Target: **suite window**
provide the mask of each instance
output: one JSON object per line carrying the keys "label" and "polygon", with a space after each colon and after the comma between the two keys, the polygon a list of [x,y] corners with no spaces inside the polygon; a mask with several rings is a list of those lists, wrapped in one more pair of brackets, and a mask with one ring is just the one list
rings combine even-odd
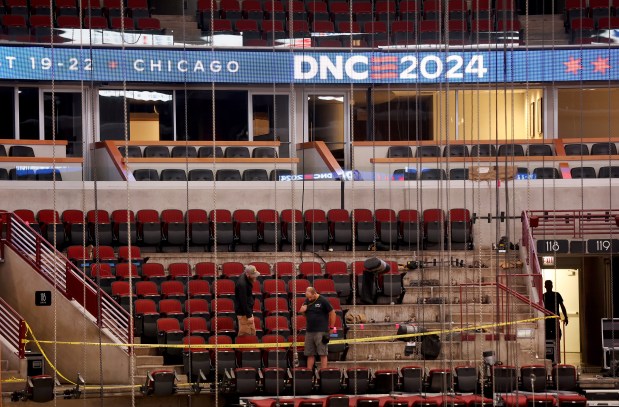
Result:
{"label": "suite window", "polygon": [[[160,91],[128,90],[124,92],[120,90],[99,90],[100,140],[125,140],[125,125],[130,140],[147,141],[174,140],[173,116],[174,118],[173,91]],[[125,116],[125,107],[127,112]]]}
{"label": "suite window", "polygon": [[[204,141],[213,141],[213,106],[211,90],[177,90],[176,95],[176,118],[177,140]],[[215,94],[215,140],[220,141],[245,141],[249,139],[248,128],[248,91],[217,90]]]}

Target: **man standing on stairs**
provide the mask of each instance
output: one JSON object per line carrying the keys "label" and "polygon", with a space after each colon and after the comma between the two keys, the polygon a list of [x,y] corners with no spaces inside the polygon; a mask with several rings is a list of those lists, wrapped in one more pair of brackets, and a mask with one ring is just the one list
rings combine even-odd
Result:
{"label": "man standing on stairs", "polygon": [[[565,326],[568,324],[568,318],[566,309],[561,294],[553,291],[553,284],[551,280],[545,280],[545,287],[546,291],[543,295],[543,298],[545,309],[556,315],[559,315],[559,307],[563,313]],[[559,327],[559,318],[550,318],[545,320],[546,340],[551,340],[555,341],[555,345],[561,338],[561,331]]]}
{"label": "man standing on stairs", "polygon": [[306,331],[304,349],[304,353],[307,358],[307,368],[312,369],[315,362],[315,355],[319,354],[321,367],[323,369],[328,367],[328,351],[327,346],[330,335],[335,330],[336,314],[330,302],[324,297],[319,295],[314,287],[307,287],[305,294],[307,298],[299,310],[299,313],[305,313],[306,317]]}
{"label": "man standing on stairs", "polygon": [[254,304],[255,300],[253,294],[253,284],[260,274],[253,265],[246,266],[243,274],[238,279],[235,286],[235,310],[238,321],[238,336],[249,335],[256,335],[256,332],[253,313]]}

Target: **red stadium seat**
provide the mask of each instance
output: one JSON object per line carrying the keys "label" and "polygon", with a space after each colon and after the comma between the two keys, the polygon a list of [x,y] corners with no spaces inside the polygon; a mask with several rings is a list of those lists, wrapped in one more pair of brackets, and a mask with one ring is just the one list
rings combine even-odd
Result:
{"label": "red stadium seat", "polygon": [[186,297],[184,284],[179,281],[165,281],[161,283],[161,294],[162,298],[169,299],[177,299],[181,301],[184,301]]}
{"label": "red stadium seat", "polygon": [[85,224],[84,212],[76,209],[68,209],[62,213],[62,219],[65,229],[65,234],[69,245],[83,245],[88,243],[88,229],[86,229]]}
{"label": "red stadium seat", "polygon": [[227,279],[219,279],[214,282],[213,288],[215,296],[215,298],[223,297],[226,298],[230,298],[234,297],[235,293],[235,284],[233,280]]}
{"label": "red stadium seat", "polygon": [[418,211],[412,209],[410,210],[401,210],[398,214],[398,227],[400,235],[405,246],[412,247],[416,247],[423,244],[424,230]]}
{"label": "red stadium seat", "polygon": [[395,21],[396,13],[396,2],[391,0],[378,0],[375,5],[375,12],[378,20],[384,22],[391,22]]}
{"label": "red stadium seat", "polygon": [[159,311],[162,317],[167,318],[174,318],[181,322],[184,318],[184,314],[181,303],[178,299],[162,299],[159,303]]}
{"label": "red stadium seat", "polygon": [[349,247],[352,243],[352,223],[348,211],[344,209],[332,209],[328,211],[327,216],[329,235],[330,240],[332,245],[342,245]]}
{"label": "red stadium seat", "polygon": [[213,311],[213,315],[215,315],[210,322],[210,331],[216,335],[225,335],[233,339],[236,335],[236,331],[235,322],[233,318],[229,316],[225,316],[211,308]]}
{"label": "red stadium seat", "polygon": [[305,232],[308,238],[308,245],[313,246],[325,247],[328,243],[328,225],[326,216],[324,211],[320,209],[310,209],[305,211],[304,215],[305,225]]}
{"label": "red stadium seat", "polygon": [[[283,3],[276,1],[267,1],[263,4],[263,8],[265,13],[265,20],[273,20],[282,22],[286,19],[286,14],[284,8]],[[265,24],[263,24],[263,30],[265,30]]]}
{"label": "red stadium seat", "polygon": [[85,17],[83,25],[85,29],[108,29],[108,23],[106,19],[100,15],[96,15],[95,10],[97,9],[93,8],[89,11],[87,10],[83,12],[85,16],[92,15],[91,17]]}
{"label": "red stadium seat", "polygon": [[299,21],[292,21],[292,36],[295,38],[301,38],[308,37],[309,35],[309,27],[307,21],[303,20]]}
{"label": "red stadium seat", "polygon": [[[174,318],[159,318],[157,321],[158,343],[169,345],[173,345],[182,344],[182,340],[184,336],[183,332],[180,328],[180,324],[178,320]],[[164,348],[163,352],[164,356],[168,356],[172,357],[181,354],[181,348]]]}
{"label": "red stadium seat", "polygon": [[96,263],[91,265],[90,270],[90,275],[93,281],[99,285],[100,285],[102,290],[111,295],[111,286],[112,282],[116,281],[116,277],[112,273],[111,269],[111,265],[106,263]]}
{"label": "red stadium seat", "polygon": [[187,285],[187,289],[188,297],[191,299],[195,298],[204,299],[211,302],[212,297],[210,285],[208,281],[200,280],[190,280]]}
{"label": "red stadium seat", "polygon": [[132,245],[137,245],[137,225],[135,219],[135,215],[133,211],[121,210],[116,210],[112,212],[112,217],[114,237],[121,245],[127,245],[130,240]]}
{"label": "red stadium seat", "polygon": [[120,246],[118,250],[118,262],[124,262],[141,263],[143,260],[140,248],[136,246]]}
{"label": "red stadium seat", "polygon": [[[237,362],[238,366],[246,368],[251,367],[257,369],[261,368],[262,360],[262,351],[258,348],[241,348],[236,350],[237,358]],[[236,338],[235,341],[236,344],[258,344],[260,339],[255,335],[244,335]]]}
{"label": "red stadium seat", "polygon": [[222,264],[222,276],[235,282],[244,272],[245,267],[242,263],[238,262],[226,262]]}
{"label": "red stadium seat", "polygon": [[441,209],[428,209],[423,211],[423,226],[426,243],[426,247],[437,246],[442,247],[446,235],[445,222],[445,212]]}
{"label": "red stadium seat", "polygon": [[296,315],[295,319],[292,322],[292,330],[298,334],[304,334],[306,333],[307,325],[306,317],[303,315]]}
{"label": "red stadium seat", "polygon": [[124,263],[120,263],[116,265],[115,271],[117,278],[122,279],[129,280],[130,278],[134,281],[140,278],[137,268],[136,264]]}
{"label": "red stadium seat", "polygon": [[44,11],[43,13],[39,15],[35,14],[45,8],[38,7],[33,11],[29,21],[30,25],[30,34],[38,38],[49,37],[51,33],[50,29],[53,25],[53,21],[50,21],[49,12],[49,3],[47,3],[47,16]]}
{"label": "red stadium seat", "polygon": [[[283,369],[287,367],[287,349],[279,347],[275,347],[271,348],[263,348],[263,363],[266,368],[271,368],[278,367]],[[285,337],[281,335],[277,335],[267,334],[262,337],[262,343],[266,343],[281,344],[286,342]]]}
{"label": "red stadium seat", "polygon": [[[234,241],[233,225],[232,220],[232,216],[231,211],[224,209],[211,210],[209,214],[210,224],[210,234],[213,241],[217,238],[217,246],[232,245]],[[215,237],[215,226],[218,234]]]}
{"label": "red stadium seat", "polygon": [[329,279],[315,279],[313,283],[314,287],[320,295],[327,297],[337,297],[337,292],[333,280]]}
{"label": "red stadium seat", "polygon": [[316,262],[312,262],[308,261],[309,262],[301,262],[299,265],[299,277],[312,281],[316,278],[320,278],[324,275],[320,263]]}
{"label": "red stadium seat", "polygon": [[304,232],[302,211],[298,210],[286,209],[281,212],[281,232],[283,241],[290,245],[295,244],[300,247],[304,242]]}
{"label": "red stadium seat", "polygon": [[188,232],[191,246],[200,246],[204,247],[210,245],[210,228],[208,216],[206,211],[201,209],[189,209],[185,215],[185,219],[188,225]]}
{"label": "red stadium seat", "polygon": [[150,209],[144,209],[137,212],[136,216],[137,222],[137,236],[144,246],[160,246],[162,236],[160,219],[159,214],[156,210]]}
{"label": "red stadium seat", "polygon": [[449,238],[451,243],[451,247],[459,250],[472,248],[472,222],[470,212],[466,209],[450,209],[448,213],[449,231]]}
{"label": "red stadium seat", "polygon": [[103,0],[103,7],[104,13],[109,17],[107,18],[121,17],[121,7],[122,9],[121,1],[123,0]]}
{"label": "red stadium seat", "polygon": [[[272,19],[268,20],[263,20],[262,25],[263,38],[268,41],[273,41],[285,38],[286,36],[283,20]],[[273,4],[268,2],[265,4]],[[280,3],[273,3],[276,4],[282,4]],[[266,14],[269,15],[268,11]],[[278,13],[276,11],[276,16]]]}
{"label": "red stadium seat", "polygon": [[333,280],[335,287],[335,289],[339,297],[344,300],[347,300],[351,293],[351,277],[349,273],[347,264],[342,261],[330,261],[325,264],[325,276]]}
{"label": "red stadium seat", "polygon": [[266,334],[282,335],[286,337],[291,334],[290,326],[288,318],[281,316],[269,316],[265,318],[264,328]]}
{"label": "red stadium seat", "polygon": [[292,298],[299,297],[304,297],[307,288],[311,285],[309,281],[305,279],[295,279],[288,282],[288,292]]}
{"label": "red stadium seat", "polygon": [[[441,32],[439,22],[438,20],[430,20],[426,21],[421,21],[419,24],[419,39],[421,43],[428,44],[436,44],[440,43],[440,34]],[[434,2],[434,0],[426,0],[430,1]]]}
{"label": "red stadium seat", "polygon": [[182,263],[171,263],[168,267],[168,273],[170,278],[183,282],[187,281],[189,279],[193,278],[193,273],[190,264],[186,263]]}
{"label": "red stadium seat", "polygon": [[138,281],[135,286],[135,290],[138,298],[145,299],[150,299],[158,303],[161,297],[157,285],[152,281]]}
{"label": "red stadium seat", "polygon": [[135,30],[135,23],[131,17],[111,17],[110,20],[110,28],[113,30],[118,30],[131,31]]}
{"label": "red stadium seat", "polygon": [[127,0],[127,5],[128,15],[134,19],[150,18],[150,12],[148,4],[148,0]]}
{"label": "red stadium seat", "polygon": [[254,212],[251,210],[240,209],[242,210],[235,210],[232,217],[233,219],[234,233],[237,246],[247,245],[254,249],[255,249],[258,242],[258,230],[257,221]]}
{"label": "red stadium seat", "polygon": [[104,210],[91,210],[87,212],[86,219],[88,223],[89,236],[89,240],[93,242],[97,241],[101,244],[106,245],[111,245],[113,240],[112,226],[108,212]]}
{"label": "red stadium seat", "polygon": [[199,278],[207,281],[210,283],[214,282],[215,277],[219,275],[216,264],[212,262],[200,262],[195,265],[195,275]]}
{"label": "red stadium seat", "polygon": [[101,262],[116,262],[116,256],[113,247],[100,245],[101,246],[95,246],[93,250],[93,260],[97,260]]}
{"label": "red stadium seat", "polygon": [[214,316],[216,315],[223,316],[228,316],[236,319],[236,315],[234,301],[229,298],[216,298],[210,302],[210,309]]}
{"label": "red stadium seat", "polygon": [[329,7],[331,15],[331,19],[335,24],[345,21],[349,21],[350,7],[348,3],[341,1],[329,2]]}
{"label": "red stadium seat", "polygon": [[145,338],[156,338],[157,334],[156,322],[160,315],[157,309],[157,305],[153,300],[147,299],[139,299],[135,301],[134,306],[135,321],[134,323],[136,335]]}
{"label": "red stadium seat", "polygon": [[244,0],[242,3],[242,12],[245,19],[252,21],[262,21],[264,14],[260,2],[256,0]]}
{"label": "red stadium seat", "polygon": [[[211,362],[213,366],[217,366],[216,374],[224,374],[226,370],[233,369],[236,367],[236,353],[234,349],[228,348],[218,348],[217,345],[230,345],[233,343],[232,339],[235,334],[228,331],[222,331],[222,334],[214,335],[209,338],[209,345],[215,345],[215,349],[211,353]],[[222,323],[228,325],[227,321]],[[215,361],[219,362],[216,365]]]}
{"label": "red stadium seat", "polygon": [[368,22],[374,20],[373,5],[370,1],[356,1],[352,3],[352,11],[355,21],[362,23]]}
{"label": "red stadium seat", "polygon": [[206,319],[210,318],[209,306],[207,300],[200,298],[191,298],[186,300],[184,304],[184,308],[185,312],[188,317],[201,317]]}
{"label": "red stadium seat", "polygon": [[186,244],[186,226],[183,211],[176,209],[167,209],[161,212],[162,232],[167,245],[171,245],[182,246]]}
{"label": "red stadium seat", "polygon": [[[284,2],[285,10],[289,19],[290,17],[294,23],[294,21],[299,21],[299,22],[303,21],[307,22],[307,16],[306,9],[305,5],[303,1],[295,0],[291,2]],[[289,16],[292,15],[292,17]]]}
{"label": "red stadium seat", "polygon": [[[393,40],[395,44],[402,45],[416,44],[418,40],[417,36],[415,32],[415,21],[405,20],[407,21],[399,21],[393,22],[391,26],[391,30],[393,35]],[[402,3],[415,3],[415,0],[407,0]]]}
{"label": "red stadium seat", "polygon": [[206,341],[210,335],[210,333],[206,319],[201,317],[186,317],[183,321],[183,328],[185,336],[191,336],[193,335],[203,337]]}
{"label": "red stadium seat", "polygon": [[[59,27],[64,27],[61,24],[60,17],[68,17],[66,16],[77,17],[78,15],[78,10],[76,6],[76,2],[73,0],[56,0],[55,3],[56,20]],[[71,27],[74,28],[79,28],[80,25],[79,18],[77,18],[77,27]]]}
{"label": "red stadium seat", "polygon": [[265,307],[266,305],[266,299],[271,297],[282,296],[288,296],[288,292],[287,290],[285,281],[281,279],[266,279],[263,284],[263,291],[265,299]]}
{"label": "red stadium seat", "polygon": [[235,22],[235,31],[242,34],[244,39],[260,39],[261,35],[257,20],[239,20]]}
{"label": "red stadium seat", "polygon": [[221,17],[225,19],[234,21],[242,18],[242,13],[240,3],[236,0],[221,0],[220,5],[220,11]]}
{"label": "red stadium seat", "polygon": [[264,306],[265,316],[280,316],[289,317],[291,313],[288,305],[288,301],[287,297],[283,296],[272,296],[274,297],[269,297],[264,300]]}
{"label": "red stadium seat", "polygon": [[[329,14],[326,3],[322,1],[313,1],[308,3],[307,4],[307,11],[309,15],[309,18],[312,23],[319,21],[329,21]],[[312,30],[316,33],[315,29]]]}
{"label": "red stadium seat", "polygon": [[37,216],[41,234],[45,238],[51,243],[53,243],[55,233],[56,245],[57,247],[61,247],[64,243],[65,239],[65,233],[64,226],[61,222],[59,212],[49,209],[43,209],[38,212]]}
{"label": "red stadium seat", "polygon": [[142,276],[148,280],[158,285],[167,279],[163,265],[158,263],[147,263],[142,265]]}

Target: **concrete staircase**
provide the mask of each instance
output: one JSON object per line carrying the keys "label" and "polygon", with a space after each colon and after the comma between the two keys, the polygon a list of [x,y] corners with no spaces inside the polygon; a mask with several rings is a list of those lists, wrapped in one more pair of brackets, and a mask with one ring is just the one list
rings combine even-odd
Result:
{"label": "concrete staircase", "polygon": [[[348,312],[365,314],[367,322],[360,324],[349,324],[348,339],[395,335],[400,324],[413,323],[430,331],[443,331],[440,335],[442,346],[441,355],[435,360],[423,360],[417,349],[410,355],[405,355],[403,341],[393,341],[351,344],[345,360],[331,363],[338,367],[366,366],[376,369],[392,369],[408,365],[422,365],[428,369],[453,367],[459,365],[479,365],[483,351],[494,350],[503,363],[517,365],[545,362],[538,359],[540,351],[537,337],[538,323],[522,323],[517,326],[495,327],[498,318],[507,319],[499,314],[507,308],[510,320],[515,321],[540,316],[530,305],[498,291],[496,285],[490,284],[498,280],[523,296],[528,297],[529,289],[525,280],[520,276],[507,277],[507,275],[524,273],[521,267],[500,269],[501,262],[515,264],[518,260],[516,252],[508,256],[498,255],[489,249],[473,255],[469,252],[451,252],[453,259],[467,259],[465,266],[460,268],[459,262],[439,261],[434,265],[431,257],[427,267],[407,272],[403,279],[406,293],[401,304],[367,305],[343,305]],[[435,303],[440,297],[441,303]],[[433,285],[427,285],[430,280]]]}
{"label": "concrete staircase", "polygon": [[[562,45],[568,45],[570,36],[565,31],[564,26],[563,15],[558,14],[552,15],[539,15],[519,16],[520,22],[525,32],[525,42],[530,46],[543,46]],[[528,18],[528,31],[526,26]]]}
{"label": "concrete staircase", "polygon": [[[164,365],[164,360],[163,356],[159,356],[156,348],[135,348],[135,367],[134,380],[136,385],[143,385],[146,381],[147,373],[159,370],[174,370],[177,374],[179,380],[178,383],[187,383],[187,378],[184,373],[182,365]],[[139,342],[139,338],[135,337],[135,341]]]}
{"label": "concrete staircase", "polygon": [[194,43],[203,43],[201,32],[196,21],[196,17],[192,14],[183,16],[179,15],[153,15],[153,17],[159,19],[161,23],[161,27],[165,28],[166,35],[173,35],[175,44],[180,44],[185,43],[189,44]]}
{"label": "concrete staircase", "polygon": [[0,378],[3,382],[1,385],[1,390],[3,393],[7,392],[11,392],[23,390],[25,387],[25,382],[20,381],[24,379],[17,370],[11,370],[9,366],[9,362],[6,360],[0,360]]}

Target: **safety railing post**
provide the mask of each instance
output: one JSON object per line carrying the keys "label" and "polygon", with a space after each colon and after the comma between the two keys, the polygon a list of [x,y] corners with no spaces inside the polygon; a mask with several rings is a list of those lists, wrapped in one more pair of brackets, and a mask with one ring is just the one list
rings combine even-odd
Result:
{"label": "safety railing post", "polygon": [[18,354],[20,359],[24,359],[25,357],[25,342],[27,331],[26,322],[22,319],[20,319],[19,324],[19,339]]}

